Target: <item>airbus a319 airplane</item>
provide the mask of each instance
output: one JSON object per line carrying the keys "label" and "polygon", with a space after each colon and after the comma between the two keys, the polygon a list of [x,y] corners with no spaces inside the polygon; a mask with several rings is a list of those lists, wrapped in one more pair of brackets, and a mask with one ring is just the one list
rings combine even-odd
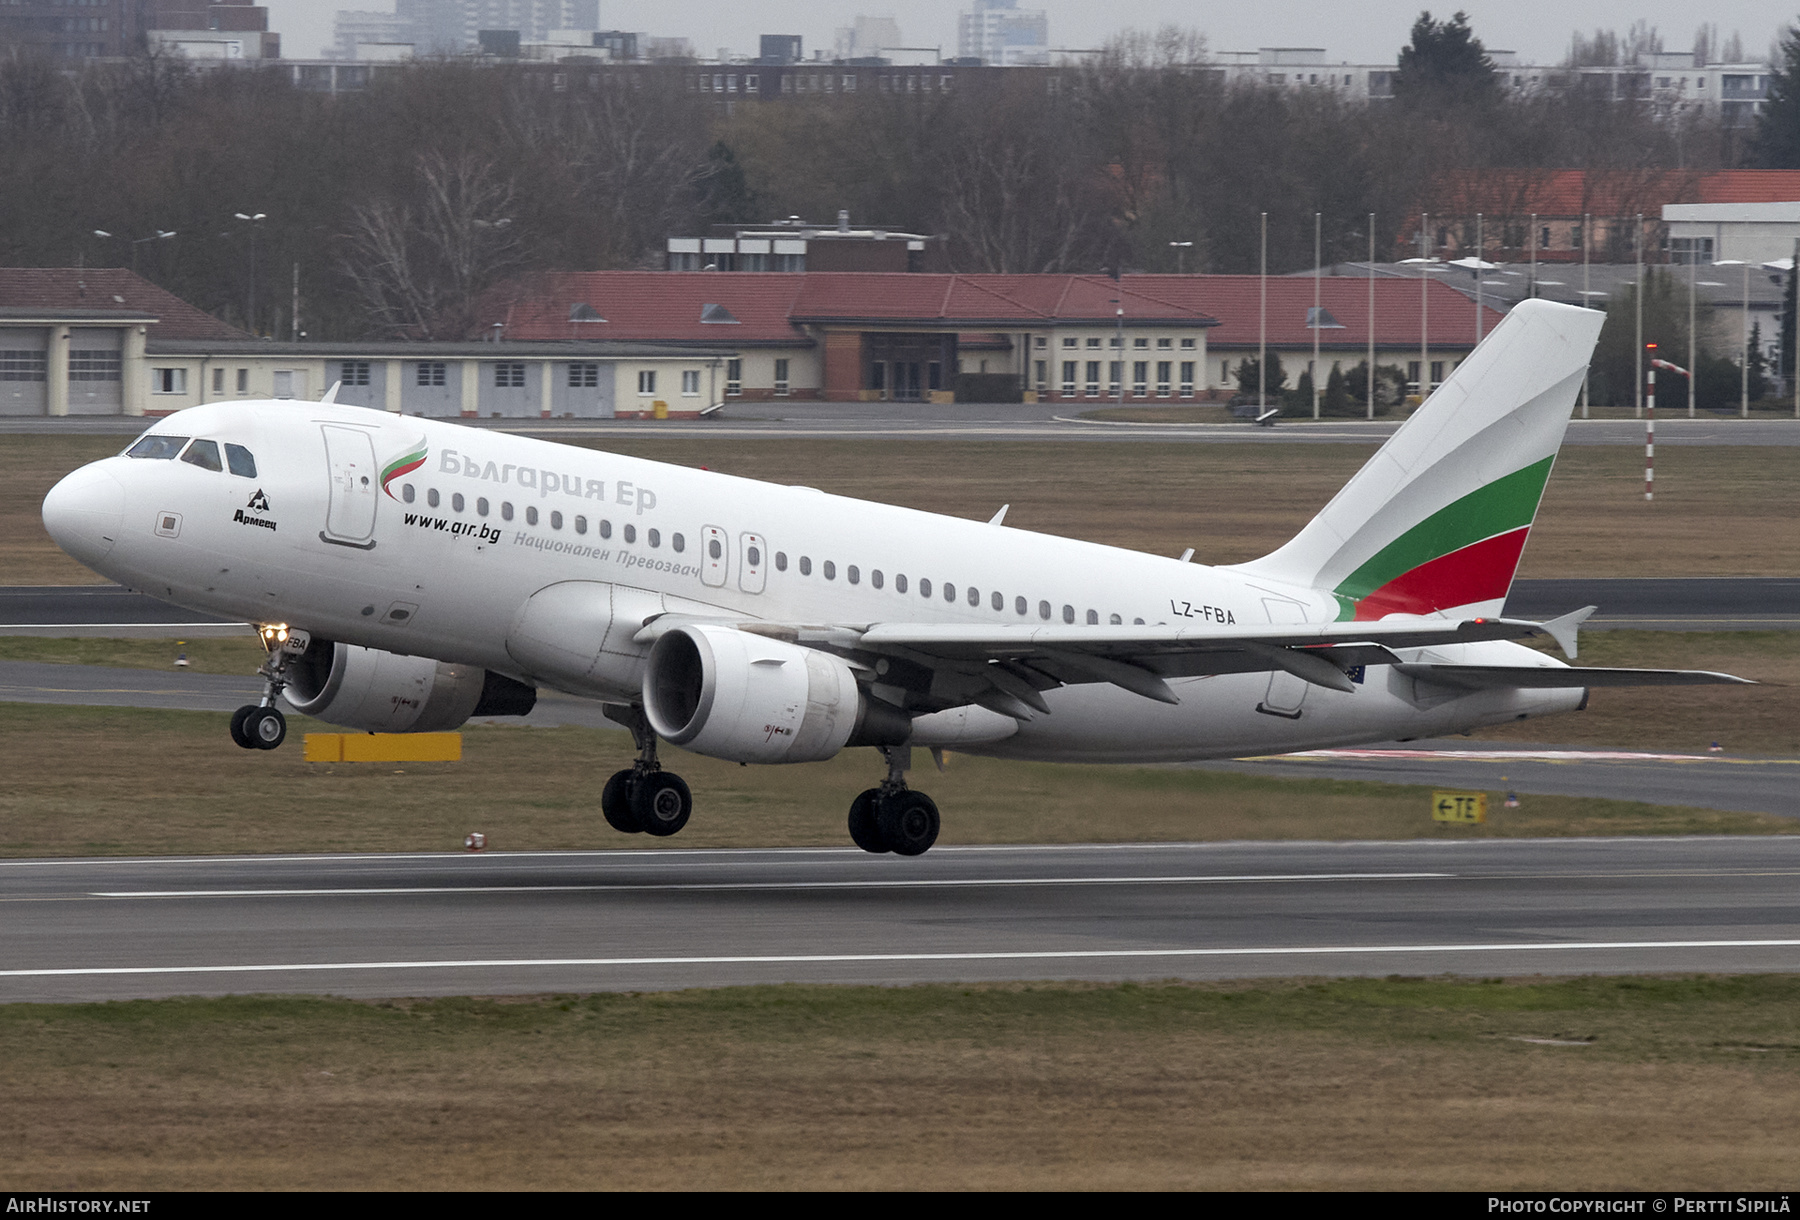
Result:
{"label": "airbus a319 airplane", "polygon": [[59,546],[106,577],[184,606],[258,623],[268,652],[265,697],[231,718],[238,745],[274,749],[286,736],[279,702],[345,728],[386,732],[446,730],[474,716],[527,714],[541,686],[594,698],[634,734],[639,758],[604,785],[604,818],[620,831],[675,834],[692,811],[688,786],[658,764],[657,741],[745,764],[816,762],[854,745],[880,749],[887,775],[850,805],[849,834],[866,851],[922,854],[939,833],[937,806],[906,782],[913,746],[1035,760],[1158,762],[1268,753],[1443,734],[1584,707],[1590,686],[1741,681],[1713,672],[1572,668],[1516,640],[1547,632],[1573,657],[1577,628],[1593,606],[1545,624],[1503,617],[1504,602],[1603,320],[1595,312],[1530,300],[1518,306],[1295,539],[1257,561],[1218,568],[1008,528],[1001,520],[969,521],[368,409],[289,401],[206,404],[158,421],[122,454],[77,469],[46,496],[42,518]]}

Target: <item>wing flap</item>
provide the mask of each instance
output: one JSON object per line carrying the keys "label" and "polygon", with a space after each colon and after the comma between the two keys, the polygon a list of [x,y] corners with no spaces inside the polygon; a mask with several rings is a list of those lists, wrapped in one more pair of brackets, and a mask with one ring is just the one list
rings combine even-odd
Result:
{"label": "wing flap", "polygon": [[1503,688],[1546,689],[1571,689],[1579,687],[1627,687],[1726,684],[1756,684],[1750,680],[1714,671],[1552,666],[1544,667],[1516,667],[1402,663],[1394,668],[1408,677],[1437,684],[1473,690]]}

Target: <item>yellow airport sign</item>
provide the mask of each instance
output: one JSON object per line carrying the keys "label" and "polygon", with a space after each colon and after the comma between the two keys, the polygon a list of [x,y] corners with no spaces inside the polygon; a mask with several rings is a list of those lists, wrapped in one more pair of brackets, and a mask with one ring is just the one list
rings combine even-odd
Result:
{"label": "yellow airport sign", "polygon": [[1437,790],[1432,793],[1432,816],[1434,821],[1452,823],[1484,823],[1486,819],[1487,797],[1486,792],[1466,792]]}
{"label": "yellow airport sign", "polygon": [[307,762],[381,762],[460,761],[462,756],[461,734],[457,732],[403,734],[307,733],[304,737],[304,757]]}

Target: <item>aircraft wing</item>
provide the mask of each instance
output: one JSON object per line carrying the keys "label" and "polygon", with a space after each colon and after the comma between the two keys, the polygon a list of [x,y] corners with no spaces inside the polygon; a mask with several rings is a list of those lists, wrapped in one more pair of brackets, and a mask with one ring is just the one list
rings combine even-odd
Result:
{"label": "aircraft wing", "polygon": [[[1021,719],[1049,711],[1041,692],[1065,684],[1106,683],[1170,705],[1179,702],[1167,678],[1282,670],[1313,684],[1345,692],[1356,689],[1348,671],[1366,665],[1405,665],[1394,651],[1547,634],[1563,639],[1565,619],[1548,623],[1502,618],[1447,620],[1417,618],[1230,628],[1180,625],[1120,626],[935,624],[931,623],[801,624],[692,618],[672,613],[652,620],[635,636],[643,644],[684,623],[702,621],[834,652],[910,693],[915,707],[926,708],[975,703]],[[1415,675],[1455,685],[1505,685],[1495,667],[1411,666],[1434,673]],[[1511,685],[1579,687],[1591,671],[1555,667],[1506,670],[1523,678]],[[1463,670],[1457,677],[1437,676],[1439,670]]]}

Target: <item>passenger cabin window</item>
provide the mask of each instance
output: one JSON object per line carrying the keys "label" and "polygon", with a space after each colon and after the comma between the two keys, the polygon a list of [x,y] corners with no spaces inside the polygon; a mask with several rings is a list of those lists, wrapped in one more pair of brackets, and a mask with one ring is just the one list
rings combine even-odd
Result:
{"label": "passenger cabin window", "polygon": [[127,456],[132,458],[158,460],[170,460],[176,457],[188,441],[189,437],[151,434],[143,437],[127,450]]}
{"label": "passenger cabin window", "polygon": [[409,504],[415,501],[416,494],[414,486],[409,483],[405,483],[402,488],[402,500]]}
{"label": "passenger cabin window", "polygon": [[225,449],[228,468],[233,475],[254,479],[258,476],[254,456],[243,446],[227,443]]}
{"label": "passenger cabin window", "polygon": [[223,467],[217,443],[210,440],[200,439],[192,442],[180,460],[210,471],[222,471]]}

